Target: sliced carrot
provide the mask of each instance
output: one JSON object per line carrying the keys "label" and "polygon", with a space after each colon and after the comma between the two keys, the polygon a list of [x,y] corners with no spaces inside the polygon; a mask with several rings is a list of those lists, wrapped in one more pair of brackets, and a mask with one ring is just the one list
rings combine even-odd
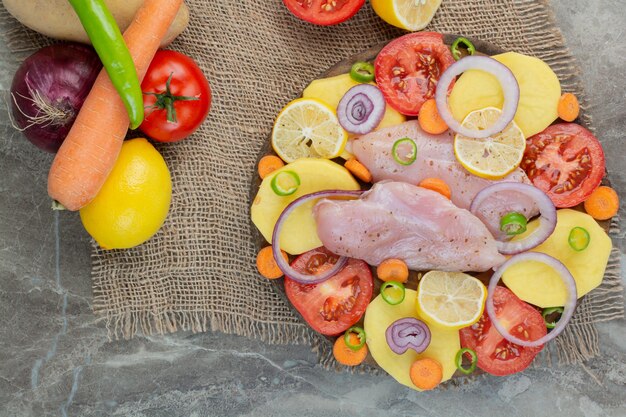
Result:
{"label": "sliced carrot", "polygon": [[[71,129],[54,159],[48,178],[48,194],[69,210],[77,210],[88,204],[97,194],[114,166],[129,127],[129,120],[125,107],[104,69],[98,76]],[[182,0],[145,0],[124,35],[125,40],[136,67],[138,78],[142,80],[162,40],[180,7]]]}
{"label": "sliced carrot", "polygon": [[367,183],[372,181],[373,177],[369,170],[362,164],[357,160],[354,157],[345,162],[344,167],[350,171],[354,175],[362,181]]}
{"label": "sliced carrot", "polygon": [[403,261],[399,259],[392,259],[385,259],[377,268],[377,275],[381,280],[386,281],[395,281],[405,283],[408,281],[409,274],[409,270],[407,264]]}
{"label": "sliced carrot", "polygon": [[[337,339],[333,347],[333,354],[336,360],[341,364],[348,366],[355,366],[361,364],[367,356],[368,352],[367,344],[355,351],[349,348],[345,342],[344,335],[340,335]],[[353,333],[349,334],[350,342],[354,345],[358,345],[360,341],[357,335]]]}
{"label": "sliced carrot", "polygon": [[267,155],[262,157],[258,165],[258,173],[261,179],[263,179],[269,174],[284,166],[284,162],[278,156],[272,155]]}
{"label": "sliced carrot", "polygon": [[[278,266],[274,257],[273,253],[272,246],[267,246],[260,250],[257,256],[256,261],[257,268],[260,274],[264,277],[268,279],[276,279],[282,277],[283,273]],[[281,254],[286,261],[288,261],[288,256],[285,252],[281,250]]]}
{"label": "sliced carrot", "polygon": [[449,199],[451,198],[451,192],[450,188],[443,180],[436,178],[426,178],[418,184],[419,186],[439,193]]}
{"label": "sliced carrot", "polygon": [[410,377],[415,386],[422,390],[431,390],[441,383],[443,376],[443,372],[442,365],[437,360],[429,358],[422,358],[417,360],[411,365],[410,372]]}
{"label": "sliced carrot", "polygon": [[578,100],[577,100],[576,96],[570,93],[564,93],[560,98],[557,109],[558,115],[561,119],[568,122],[572,122],[578,117],[580,109]]}
{"label": "sliced carrot", "polygon": [[607,186],[600,186],[592,193],[584,203],[585,211],[595,219],[598,220],[608,220],[617,214],[619,207],[619,197],[615,190]]}
{"label": "sliced carrot", "polygon": [[419,111],[418,120],[420,127],[426,132],[432,134],[441,134],[448,130],[449,128],[438,112],[435,99],[428,99],[422,106]]}

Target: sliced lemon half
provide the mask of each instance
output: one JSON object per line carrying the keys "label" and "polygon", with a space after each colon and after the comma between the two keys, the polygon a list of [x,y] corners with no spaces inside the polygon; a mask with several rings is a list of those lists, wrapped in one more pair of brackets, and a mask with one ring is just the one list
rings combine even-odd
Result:
{"label": "sliced lemon half", "polygon": [[[513,120],[501,133],[482,139],[469,138],[457,133],[454,140],[454,152],[457,159],[462,166],[471,173],[480,177],[488,179],[501,179],[517,168],[522,160],[526,145],[524,134]],[[501,115],[501,110],[493,106],[470,112],[462,123],[464,127],[475,130],[485,129],[495,123]]]}
{"label": "sliced lemon half", "polygon": [[290,163],[300,158],[318,158],[333,159],[341,154],[347,142],[347,133],[340,125],[334,110],[319,100],[301,98],[291,102],[281,111],[276,120],[273,129],[271,142],[274,150],[285,162]]}
{"label": "sliced lemon half", "polygon": [[429,323],[452,329],[458,329],[469,326],[477,322],[483,313],[485,302],[487,295],[487,290],[480,280],[464,273],[454,272],[430,271],[423,276],[418,286],[417,299],[417,311],[420,318]]}
{"label": "sliced lemon half", "polygon": [[429,24],[440,5],[443,0],[371,0],[371,5],[378,16],[391,25],[404,29],[412,31],[417,31],[423,29]]}

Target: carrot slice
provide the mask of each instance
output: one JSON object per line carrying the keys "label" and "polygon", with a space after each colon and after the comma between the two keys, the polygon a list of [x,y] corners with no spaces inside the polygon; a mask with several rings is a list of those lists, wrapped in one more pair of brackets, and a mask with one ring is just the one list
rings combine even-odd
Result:
{"label": "carrot slice", "polygon": [[[260,274],[264,277],[268,279],[276,279],[282,277],[283,273],[278,266],[273,255],[272,246],[267,246],[260,250],[257,256],[256,261],[257,268]],[[285,252],[281,250],[281,254],[286,261],[288,261],[288,256]]]}
{"label": "carrot slice", "polygon": [[373,178],[369,170],[362,164],[357,160],[354,157],[345,162],[344,167],[349,170],[352,174],[364,182],[371,182]]}
{"label": "carrot slice", "polygon": [[268,175],[284,166],[284,162],[278,156],[272,155],[267,155],[262,157],[258,165],[258,173],[261,179],[264,179]]}
{"label": "carrot slice", "polygon": [[608,220],[617,214],[619,207],[619,197],[615,190],[607,186],[600,186],[592,193],[584,203],[585,211],[595,219],[598,220]]}
{"label": "carrot slice", "polygon": [[558,115],[561,119],[568,122],[572,122],[578,117],[580,109],[578,100],[577,100],[576,96],[570,93],[564,93],[560,98],[557,109]]}
{"label": "carrot slice", "polygon": [[432,134],[441,134],[448,130],[449,128],[438,112],[435,99],[428,99],[422,106],[419,112],[418,118],[418,122],[421,128],[426,132]]}
{"label": "carrot slice", "polygon": [[409,270],[407,264],[403,261],[399,259],[390,258],[383,261],[377,268],[377,275],[381,280],[386,281],[395,281],[405,283],[408,281],[409,274]]}
{"label": "carrot slice", "polygon": [[410,377],[415,386],[422,390],[431,390],[441,383],[443,376],[443,372],[442,365],[437,360],[429,358],[422,358],[417,360],[411,365],[410,372]]}
{"label": "carrot slice", "polygon": [[[367,356],[368,352],[367,344],[355,351],[349,348],[345,342],[344,336],[340,335],[337,339],[333,347],[333,354],[336,360],[341,364],[348,366],[355,366],[361,364]],[[349,334],[350,340],[353,345],[358,345],[360,341],[356,334]]]}
{"label": "carrot slice", "polygon": [[[126,109],[104,69],[98,76],[71,129],[55,157],[48,176],[48,194],[69,210],[78,210],[89,203],[98,193],[115,164],[129,126],[129,119]],[[180,7],[182,0],[150,0],[143,3],[124,35],[124,39],[128,47],[136,67],[138,78],[142,80],[162,40]]]}
{"label": "carrot slice", "polygon": [[450,200],[451,197],[451,190],[449,186],[442,180],[437,178],[426,178],[418,184],[420,187],[435,191],[441,194]]}

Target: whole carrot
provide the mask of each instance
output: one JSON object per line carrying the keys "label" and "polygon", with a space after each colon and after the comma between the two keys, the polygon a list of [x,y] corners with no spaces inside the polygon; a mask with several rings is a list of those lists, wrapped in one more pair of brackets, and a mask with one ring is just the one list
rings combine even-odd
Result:
{"label": "whole carrot", "polygon": [[[78,210],[89,203],[97,194],[111,171],[118,156],[129,125],[129,117],[124,105],[106,72],[103,70],[98,77],[67,137],[56,155],[48,176],[48,194],[69,210]],[[142,80],[159,46],[161,40],[167,31],[182,4],[182,0],[145,0],[131,24],[124,34],[124,38],[135,64],[139,80]]]}

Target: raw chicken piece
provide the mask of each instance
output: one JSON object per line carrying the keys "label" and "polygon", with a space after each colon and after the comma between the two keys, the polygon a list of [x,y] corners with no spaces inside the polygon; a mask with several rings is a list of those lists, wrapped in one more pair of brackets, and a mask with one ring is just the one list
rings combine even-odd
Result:
{"label": "raw chicken piece", "polygon": [[468,211],[457,207],[439,193],[406,183],[385,181],[376,184],[357,200],[320,200],[313,211],[317,226],[318,235],[325,247],[335,254],[361,259],[372,265],[378,265],[387,258],[398,258],[404,260],[411,270],[474,271],[484,271],[501,264],[506,260],[497,250],[496,242],[483,223]]}
{"label": "raw chicken piece", "polygon": [[[369,169],[375,182],[383,180],[393,180],[417,184],[425,178],[440,178],[448,184],[452,192],[451,201],[460,208],[469,209],[473,199],[479,191],[491,184],[501,181],[509,181],[531,184],[524,171],[518,168],[502,180],[494,181],[481,178],[468,172],[457,162],[453,148],[453,135],[449,132],[439,135],[432,135],[423,131],[415,119],[402,124],[379,130],[363,136],[351,142],[351,149],[356,158]],[[529,218],[535,216],[538,211],[533,201],[528,197],[513,193],[502,193],[489,206],[485,205],[479,216],[495,237],[500,237],[499,225],[500,219],[504,214],[514,211],[524,214]],[[411,139],[417,144],[417,156],[415,162],[407,166],[397,163],[392,154],[392,147],[397,140],[406,137]]]}

